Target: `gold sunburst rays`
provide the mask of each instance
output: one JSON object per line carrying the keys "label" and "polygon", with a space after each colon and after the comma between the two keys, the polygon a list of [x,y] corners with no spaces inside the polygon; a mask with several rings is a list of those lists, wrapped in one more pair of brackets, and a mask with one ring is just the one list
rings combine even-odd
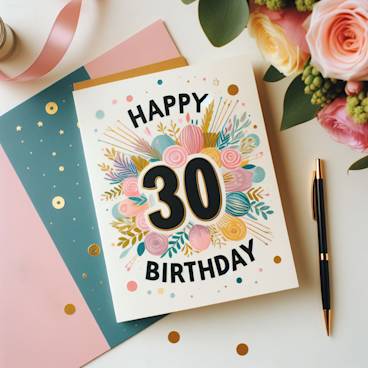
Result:
{"label": "gold sunburst rays", "polygon": [[[230,99],[228,100],[224,100],[222,103],[222,97],[221,97],[217,108],[215,116],[210,125],[208,131],[211,132],[218,132],[223,124],[225,124],[231,117],[233,113],[239,102],[239,100],[234,101]],[[219,113],[217,112],[220,111]]]}
{"label": "gold sunburst rays", "polygon": [[269,243],[271,243],[273,236],[271,229],[267,226],[255,221],[248,218],[245,221],[248,229],[251,234],[265,245],[269,245]]}
{"label": "gold sunburst rays", "polygon": [[99,139],[100,142],[106,143],[114,147],[122,149],[125,151],[138,156],[144,156],[149,159],[160,159],[161,157],[159,152],[153,148],[151,146],[148,141],[143,138],[139,136],[133,131],[128,128],[119,120],[117,122],[118,125],[113,127],[109,126],[103,134],[106,139]]}

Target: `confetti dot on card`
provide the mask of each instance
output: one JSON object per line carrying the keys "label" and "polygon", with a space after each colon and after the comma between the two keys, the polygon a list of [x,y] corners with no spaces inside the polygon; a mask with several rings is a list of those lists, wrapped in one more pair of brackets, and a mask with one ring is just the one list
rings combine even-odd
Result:
{"label": "confetti dot on card", "polygon": [[241,277],[237,277],[239,278],[236,278],[236,282],[239,284],[243,282],[241,281],[243,281]]}
{"label": "confetti dot on card", "polygon": [[105,115],[104,111],[102,110],[97,110],[95,114],[96,118],[99,119],[103,119]]}
{"label": "confetti dot on card", "polygon": [[274,262],[274,263],[278,264],[281,263],[281,259],[282,260],[280,256],[275,256],[273,260]]}
{"label": "confetti dot on card", "polygon": [[241,356],[243,356],[247,354],[249,350],[248,345],[244,343],[241,343],[237,345],[236,350],[237,354]]}
{"label": "confetti dot on card", "polygon": [[152,293],[151,289],[150,291],[149,289],[147,292],[148,295],[151,295]]}
{"label": "confetti dot on card", "polygon": [[98,256],[100,253],[100,248],[98,244],[94,243],[90,245],[87,250],[88,250],[88,254],[91,256]]}
{"label": "confetti dot on card", "polygon": [[116,104],[118,102],[117,99],[113,99],[112,102],[112,104]]}
{"label": "confetti dot on card", "polygon": [[263,272],[263,268],[260,267],[259,270],[259,272]]}
{"label": "confetti dot on card", "polygon": [[137,290],[138,286],[136,282],[134,281],[129,281],[126,286],[127,286],[127,290],[131,292],[133,292]]}
{"label": "confetti dot on card", "polygon": [[178,342],[179,342],[180,338],[180,336],[179,332],[175,331],[171,331],[168,335],[168,340],[169,342],[174,344]]}
{"label": "confetti dot on card", "polygon": [[72,304],[66,304],[64,308],[64,312],[68,315],[71,315],[75,313],[76,311],[76,307]]}
{"label": "confetti dot on card", "polygon": [[60,173],[61,172],[64,172],[65,169],[63,165],[60,165],[58,169]]}
{"label": "confetti dot on card", "polygon": [[234,96],[234,95],[238,94],[239,90],[238,86],[234,84],[230,84],[232,85],[229,85],[227,90],[229,94],[229,95]]}
{"label": "confetti dot on card", "polygon": [[175,298],[175,293],[170,293],[170,297],[172,298]]}
{"label": "confetti dot on card", "polygon": [[59,196],[55,196],[52,200],[52,206],[56,209],[60,209],[64,208],[65,204],[65,201],[63,197]]}
{"label": "confetti dot on card", "polygon": [[132,95],[128,95],[126,98],[127,102],[129,102],[133,101],[133,96]]}
{"label": "confetti dot on card", "polygon": [[49,102],[45,105],[45,110],[47,114],[52,115],[56,114],[58,110],[58,106],[56,102],[51,102],[53,101]]}
{"label": "confetti dot on card", "polygon": [[157,80],[157,84],[160,85],[164,84],[163,83],[162,79],[158,79],[160,80]]}
{"label": "confetti dot on card", "polygon": [[163,295],[164,293],[164,288],[160,288],[157,290],[158,294]]}

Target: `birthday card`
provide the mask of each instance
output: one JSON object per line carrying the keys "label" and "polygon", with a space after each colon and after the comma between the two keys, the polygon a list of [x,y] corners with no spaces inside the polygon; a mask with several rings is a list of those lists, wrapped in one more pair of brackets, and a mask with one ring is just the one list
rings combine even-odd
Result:
{"label": "birthday card", "polygon": [[126,321],[293,288],[298,284],[272,160],[251,65],[245,55],[203,65],[184,67],[73,91],[94,200],[117,321]]}

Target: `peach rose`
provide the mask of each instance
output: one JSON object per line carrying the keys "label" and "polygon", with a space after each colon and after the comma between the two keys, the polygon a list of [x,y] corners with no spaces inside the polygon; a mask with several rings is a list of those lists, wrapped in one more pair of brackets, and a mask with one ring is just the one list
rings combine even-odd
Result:
{"label": "peach rose", "polygon": [[[288,33],[293,32],[290,21],[282,23],[281,19],[286,19],[287,13],[285,13],[285,18],[281,13],[272,21],[267,13],[263,8],[251,13],[247,27],[250,35],[255,38],[258,46],[265,59],[286,76],[302,71],[305,63],[309,56],[308,52],[302,51],[306,49],[305,45],[303,44],[300,30],[302,21],[305,17],[292,17],[295,19],[294,28],[298,30],[298,37],[290,37]],[[296,43],[298,38],[300,45]]]}
{"label": "peach rose", "polygon": [[357,124],[346,114],[346,98],[336,98],[333,102],[326,106],[318,113],[317,118],[320,123],[330,134],[338,142],[348,145],[354,149],[362,152],[368,150],[368,124]]}
{"label": "peach rose", "polygon": [[315,4],[313,10],[311,17],[308,22],[308,29],[306,37],[311,54],[311,63],[319,69],[324,77],[336,78],[336,79],[360,81],[368,79],[368,0],[324,0]]}

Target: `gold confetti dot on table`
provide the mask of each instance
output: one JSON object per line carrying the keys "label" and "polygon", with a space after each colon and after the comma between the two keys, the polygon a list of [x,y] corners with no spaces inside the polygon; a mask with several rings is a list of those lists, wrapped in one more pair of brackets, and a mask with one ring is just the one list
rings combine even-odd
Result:
{"label": "gold confetti dot on table", "polygon": [[60,165],[59,168],[59,172],[64,172],[65,169],[63,165]]}
{"label": "gold confetti dot on table", "polygon": [[64,208],[65,204],[65,202],[64,198],[60,196],[57,196],[53,198],[52,203],[53,207],[56,209],[60,209]]}
{"label": "gold confetti dot on table", "polygon": [[157,293],[161,295],[164,294],[164,288],[158,288],[157,292],[159,292]]}
{"label": "gold confetti dot on table", "polygon": [[100,248],[98,244],[95,243],[91,244],[88,248],[88,254],[91,256],[98,256],[100,253]]}
{"label": "gold confetti dot on table", "polygon": [[37,124],[37,126],[41,128],[42,126],[43,128],[43,122],[42,121],[38,121]]}
{"label": "gold confetti dot on table", "polygon": [[174,344],[178,342],[179,342],[180,338],[180,334],[176,331],[171,331],[168,335],[168,340],[169,342]]}
{"label": "gold confetti dot on table", "polygon": [[88,278],[88,274],[84,272],[83,274],[82,272],[82,277],[83,279],[87,279]]}
{"label": "gold confetti dot on table", "polygon": [[64,308],[64,312],[68,315],[71,315],[75,313],[76,311],[76,307],[72,304],[66,304]]}
{"label": "gold confetti dot on table", "polygon": [[241,356],[243,356],[247,354],[249,350],[248,345],[244,343],[241,343],[237,345],[236,350],[237,354]]}
{"label": "gold confetti dot on table", "polygon": [[59,135],[63,135],[64,134],[64,130],[60,129],[59,131]]}
{"label": "gold confetti dot on table", "polygon": [[237,94],[239,91],[239,89],[237,85],[233,84],[229,85],[227,90],[229,94],[233,96]]}
{"label": "gold confetti dot on table", "polygon": [[278,264],[281,263],[281,259],[282,260],[280,256],[275,256],[273,260],[274,262],[274,263]]}
{"label": "gold confetti dot on table", "polygon": [[18,125],[16,128],[16,131],[19,132],[22,130],[22,127]]}
{"label": "gold confetti dot on table", "polygon": [[47,114],[52,115],[56,114],[58,110],[58,106],[56,102],[48,102],[45,107],[45,110]]}

